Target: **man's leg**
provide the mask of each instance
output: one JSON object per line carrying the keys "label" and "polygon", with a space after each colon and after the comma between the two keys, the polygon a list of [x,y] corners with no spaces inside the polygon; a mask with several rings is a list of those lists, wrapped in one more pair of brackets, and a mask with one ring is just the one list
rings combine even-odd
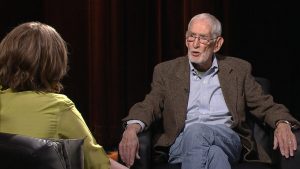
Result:
{"label": "man's leg", "polygon": [[208,153],[208,159],[206,163],[206,169],[230,169],[231,167],[230,163],[228,159],[228,157],[225,153],[220,147],[213,145],[212,145],[209,150]]}
{"label": "man's leg", "polygon": [[228,157],[228,159],[230,163],[234,163],[238,161],[240,159],[241,149],[242,149],[240,139],[238,134],[230,128],[224,125],[208,125],[208,127],[212,129],[214,140],[213,146],[214,145],[215,145],[221,148]]}
{"label": "man's leg", "polygon": [[[170,156],[169,163],[177,163],[181,162],[183,169],[203,169],[210,166],[222,166],[222,169],[225,169],[227,165],[230,169],[229,161],[235,162],[239,158],[240,150],[240,143],[238,135],[233,131],[229,128],[225,126],[220,126],[200,124],[194,124],[190,126],[182,133],[180,135],[170,149]],[[212,145],[219,147],[219,149],[214,147],[212,149]],[[239,155],[234,155],[237,153]],[[214,164],[217,162],[219,164]]]}

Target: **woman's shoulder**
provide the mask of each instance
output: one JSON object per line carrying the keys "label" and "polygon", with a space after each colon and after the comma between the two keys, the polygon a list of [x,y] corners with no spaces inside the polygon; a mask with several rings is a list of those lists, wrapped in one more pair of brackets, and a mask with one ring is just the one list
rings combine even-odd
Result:
{"label": "woman's shoulder", "polygon": [[74,104],[72,100],[66,95],[65,94],[51,93],[47,93],[46,96],[48,97],[49,101],[52,101],[57,103],[64,104],[68,106],[73,106]]}
{"label": "woman's shoulder", "polygon": [[31,91],[25,91],[21,92],[11,92],[12,97],[17,98],[19,99],[17,100],[26,100],[26,103],[29,104],[31,102],[37,105],[50,108],[48,107],[55,108],[53,107],[69,108],[74,106],[74,104],[72,100],[67,96],[65,94],[51,93],[47,92]]}

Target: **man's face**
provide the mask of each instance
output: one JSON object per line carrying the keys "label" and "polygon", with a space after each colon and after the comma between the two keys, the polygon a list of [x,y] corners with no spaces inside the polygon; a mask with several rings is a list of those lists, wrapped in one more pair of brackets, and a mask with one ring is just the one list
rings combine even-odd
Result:
{"label": "man's face", "polygon": [[[220,46],[217,45],[222,45],[223,39],[220,37],[212,37],[212,31],[211,33],[212,28],[210,22],[207,20],[201,19],[197,19],[192,22],[192,23],[188,31],[186,39],[186,45],[188,49],[188,57],[191,62],[196,64],[197,68],[204,71],[210,68],[212,63],[212,55],[220,49]],[[220,40],[221,38],[222,42],[220,44]]]}

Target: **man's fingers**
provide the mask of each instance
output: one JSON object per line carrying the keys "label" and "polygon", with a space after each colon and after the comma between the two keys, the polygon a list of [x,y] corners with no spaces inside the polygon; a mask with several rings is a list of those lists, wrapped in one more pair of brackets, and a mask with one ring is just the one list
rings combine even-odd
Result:
{"label": "man's fingers", "polygon": [[140,159],[140,157],[138,151],[136,153],[136,159]]}
{"label": "man's fingers", "polygon": [[129,152],[130,150],[129,156],[129,160],[128,161],[130,166],[132,166],[134,162],[135,159],[136,147],[135,145],[130,145],[130,149]]}
{"label": "man's fingers", "polygon": [[123,142],[125,142],[123,138],[121,142],[120,141],[119,150],[120,156],[122,161],[127,165],[128,165],[128,153],[126,143]]}
{"label": "man's fingers", "polygon": [[132,143],[133,142],[128,140],[126,136],[124,136],[121,141],[119,145],[120,156],[122,160],[126,165],[128,167],[130,167],[132,164],[132,156],[134,157],[135,154],[133,153],[132,155],[132,151],[136,151],[132,149],[134,149],[134,147]]}
{"label": "man's fingers", "polygon": [[280,151],[281,154],[287,158],[291,157],[289,156],[294,156],[294,152],[297,148],[297,142],[296,138],[294,134],[291,130],[290,126],[284,123],[280,124],[279,124],[275,130],[274,137],[274,144],[273,149],[276,149],[276,147],[279,147]]}
{"label": "man's fingers", "polygon": [[121,141],[119,145],[120,156],[122,160],[126,165],[128,167],[130,167],[134,164],[136,153],[138,150],[139,145],[137,136],[135,131],[134,130],[130,130],[126,129],[123,134],[123,136]]}
{"label": "man's fingers", "polygon": [[293,141],[293,150],[296,151],[297,149],[297,141],[296,137],[294,133],[292,133]]}
{"label": "man's fingers", "polygon": [[297,148],[297,141],[295,136],[292,132],[292,134],[290,138],[289,151],[290,156],[294,156],[294,152]]}
{"label": "man's fingers", "polygon": [[276,136],[274,135],[273,148],[274,150],[278,148],[278,141]]}

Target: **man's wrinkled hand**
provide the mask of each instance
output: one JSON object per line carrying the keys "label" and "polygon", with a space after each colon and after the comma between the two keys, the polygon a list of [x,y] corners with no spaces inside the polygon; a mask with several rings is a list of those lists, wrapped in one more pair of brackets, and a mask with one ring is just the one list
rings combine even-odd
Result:
{"label": "man's wrinkled hand", "polygon": [[139,124],[129,124],[123,134],[122,140],[121,141],[119,145],[119,151],[121,159],[126,165],[126,166],[130,168],[134,163],[135,158],[139,159],[140,158],[138,153],[139,147],[139,143],[137,135],[141,128]]}
{"label": "man's wrinkled hand", "polygon": [[297,141],[295,136],[291,129],[290,125],[285,123],[279,123],[276,128],[274,134],[274,144],[273,148],[274,150],[278,148],[279,148],[280,151],[283,157],[284,156],[287,158],[291,157],[289,156],[294,156],[294,152],[297,148]]}

